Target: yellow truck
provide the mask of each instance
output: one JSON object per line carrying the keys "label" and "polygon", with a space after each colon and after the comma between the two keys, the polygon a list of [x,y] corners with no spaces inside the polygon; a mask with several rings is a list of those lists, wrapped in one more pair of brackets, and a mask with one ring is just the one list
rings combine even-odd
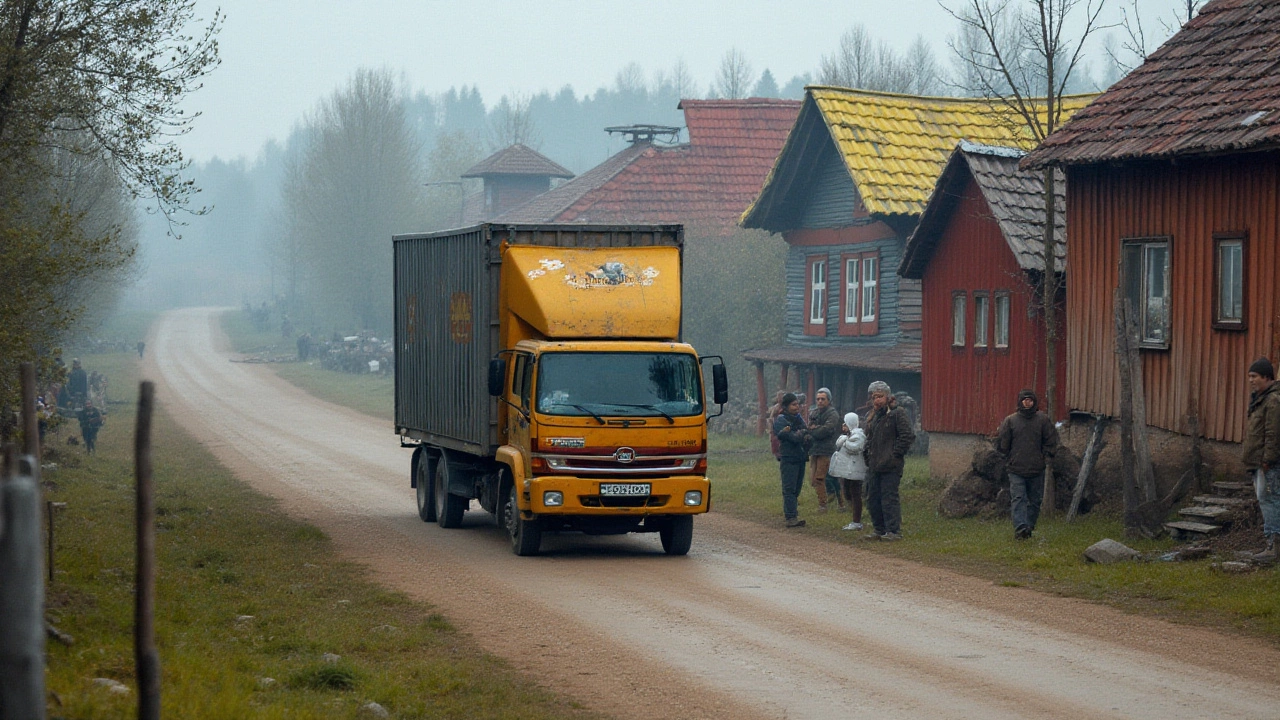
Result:
{"label": "yellow truck", "polygon": [[[460,527],[473,499],[506,530],[516,555],[536,555],[544,533],[575,531],[594,535],[657,531],[666,554],[685,555],[692,544],[693,516],[710,510],[710,486],[707,476],[707,424],[727,400],[726,372],[721,357],[701,357],[681,339],[682,226],[621,226],[484,224],[459,230],[394,236],[395,359],[395,427],[403,446],[413,448],[410,477],[421,519],[448,528]],[[711,389],[704,382],[704,365],[711,369]]]}

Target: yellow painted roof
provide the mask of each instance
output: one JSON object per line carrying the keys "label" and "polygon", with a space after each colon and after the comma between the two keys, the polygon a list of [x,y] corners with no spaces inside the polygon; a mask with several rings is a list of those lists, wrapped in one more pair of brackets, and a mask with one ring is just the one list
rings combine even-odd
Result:
{"label": "yellow painted roof", "polygon": [[[1016,147],[1030,151],[1035,141],[1022,119],[998,100],[914,96],[832,87],[809,87],[809,91],[834,140],[869,213],[914,215],[921,213],[951,152],[962,139],[988,145]],[[1063,96],[1064,122],[1071,114],[1087,105],[1096,95]]]}

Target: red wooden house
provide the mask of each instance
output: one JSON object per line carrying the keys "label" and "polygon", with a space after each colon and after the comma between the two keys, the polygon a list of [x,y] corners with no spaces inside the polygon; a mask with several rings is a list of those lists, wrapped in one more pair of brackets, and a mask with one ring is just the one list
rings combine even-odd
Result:
{"label": "red wooden house", "polygon": [[1030,166],[1058,165],[1067,174],[1070,281],[1067,293],[1068,404],[1074,409],[1110,415],[1118,414],[1118,373],[1114,354],[1113,293],[1119,286],[1137,310],[1148,424],[1175,433],[1190,433],[1197,424],[1205,438],[1234,443],[1243,439],[1248,391],[1244,382],[1248,364],[1258,356],[1280,354],[1280,72],[1280,4],[1272,0],[1214,0],[1139,67],[1080,112],[1023,162]]}
{"label": "red wooden house", "polygon": [[[952,476],[967,469],[976,442],[990,435],[1014,408],[1018,391],[1029,386],[1044,397],[1046,390],[1046,349],[1038,284],[1044,271],[1043,238],[1045,216],[1042,172],[1018,170],[1024,151],[962,141],[953,152],[905,249],[899,272],[904,277],[922,282],[922,427],[930,433],[930,465],[934,476]],[[1059,377],[1056,407],[1064,417],[1065,343],[1057,344]],[[1056,272],[1063,272],[1065,261],[1065,224],[1060,213],[1055,232],[1059,243]],[[1058,182],[1058,208],[1063,207],[1063,183]]]}

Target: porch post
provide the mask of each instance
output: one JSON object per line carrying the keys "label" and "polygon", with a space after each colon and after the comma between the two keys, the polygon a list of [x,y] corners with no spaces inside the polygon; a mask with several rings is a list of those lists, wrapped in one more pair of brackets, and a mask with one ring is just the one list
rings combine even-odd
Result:
{"label": "porch post", "polygon": [[755,362],[759,412],[757,424],[756,435],[761,437],[764,433],[766,428],[768,410],[767,395],[763,362]]}

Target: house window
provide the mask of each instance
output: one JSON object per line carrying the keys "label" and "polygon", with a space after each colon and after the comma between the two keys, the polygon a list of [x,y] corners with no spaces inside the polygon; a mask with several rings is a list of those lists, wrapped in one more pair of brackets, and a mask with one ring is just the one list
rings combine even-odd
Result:
{"label": "house window", "polygon": [[953,294],[952,309],[953,339],[953,347],[964,347],[966,343],[966,330],[965,326],[966,316],[966,296],[964,292],[957,292]]}
{"label": "house window", "polygon": [[1134,313],[1133,320],[1137,330],[1140,346],[1149,348],[1167,349],[1169,345],[1170,311],[1169,282],[1170,247],[1168,238],[1146,238],[1123,241],[1123,280],[1126,296]]}
{"label": "house window", "polygon": [[808,261],[808,266],[806,306],[807,321],[805,325],[805,334],[822,336],[826,335],[827,299],[827,262],[825,257],[811,257]]}
{"label": "house window", "polygon": [[843,292],[840,296],[840,322],[838,330],[840,335],[878,335],[878,318],[879,252],[874,252],[847,253],[841,254],[842,282]]}
{"label": "house window", "polygon": [[986,348],[988,344],[989,316],[989,309],[990,295],[985,292],[974,292],[975,317],[974,328],[974,347],[981,348]]}
{"label": "house window", "polygon": [[1221,329],[1245,329],[1244,306],[1245,289],[1244,284],[1245,237],[1241,235],[1215,235],[1215,294],[1214,327]]}
{"label": "house window", "polygon": [[861,313],[860,321],[864,323],[874,322],[877,316],[878,306],[878,256],[870,255],[863,258]]}
{"label": "house window", "polygon": [[861,275],[860,268],[861,260],[857,257],[846,257],[844,271],[844,304],[843,319],[844,323],[849,324],[858,322],[858,302],[860,291],[860,279]]}
{"label": "house window", "polygon": [[995,324],[994,343],[996,348],[1007,348],[1009,343],[1010,302],[1011,298],[1009,292],[997,292],[994,297],[995,307]]}

